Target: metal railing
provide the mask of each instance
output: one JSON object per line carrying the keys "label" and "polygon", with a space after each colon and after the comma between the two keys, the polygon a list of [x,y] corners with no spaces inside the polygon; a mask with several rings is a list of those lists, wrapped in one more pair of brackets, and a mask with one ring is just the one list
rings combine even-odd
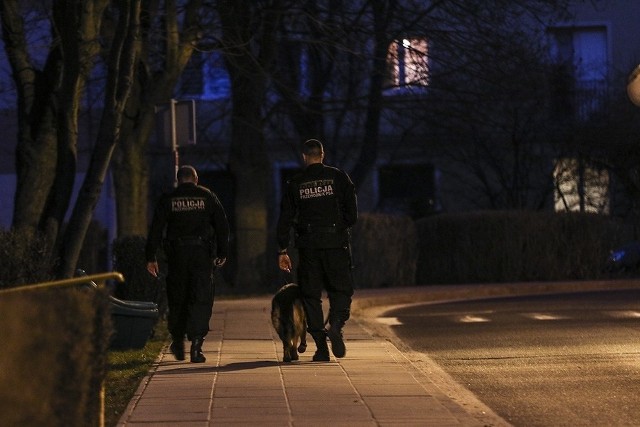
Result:
{"label": "metal railing", "polygon": [[124,282],[124,276],[118,272],[112,272],[110,273],[103,273],[60,280],[27,285],[4,289],[0,289],[0,295],[10,293],[56,288],[68,287],[94,282],[99,285],[103,285],[105,281],[114,279],[120,282]]}

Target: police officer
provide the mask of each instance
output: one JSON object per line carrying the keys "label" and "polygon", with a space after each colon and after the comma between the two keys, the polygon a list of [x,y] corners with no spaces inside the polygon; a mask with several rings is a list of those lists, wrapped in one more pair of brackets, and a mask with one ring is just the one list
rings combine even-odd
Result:
{"label": "police officer", "polygon": [[[291,272],[292,264],[287,252],[291,228],[295,231],[295,244],[299,253],[298,283],[302,291],[308,329],[316,344],[317,350],[313,357],[313,361],[329,361],[327,341],[328,336],[334,357],[345,357],[346,351],[341,329],[349,318],[353,287],[351,271],[350,230],[357,220],[357,202],[354,184],[345,172],[323,164],[324,154],[322,142],[311,138],[303,144],[304,171],[289,181],[282,199],[280,216],[277,225],[278,259],[279,269]],[[327,291],[329,302],[329,329],[325,330],[321,297],[323,289]]]}
{"label": "police officer", "polygon": [[198,185],[197,171],[192,166],[181,166],[177,173],[178,186],[171,193],[163,195],[156,206],[145,249],[148,272],[157,278],[159,269],[155,254],[163,242],[168,260],[167,289],[168,309],[168,328],[172,338],[170,349],[177,360],[185,360],[184,339],[185,333],[191,342],[190,361],[194,363],[201,363],[207,361],[202,352],[202,344],[208,332],[214,297],[213,268],[223,266],[226,261],[228,250],[229,227],[225,212],[217,196],[208,189]]}

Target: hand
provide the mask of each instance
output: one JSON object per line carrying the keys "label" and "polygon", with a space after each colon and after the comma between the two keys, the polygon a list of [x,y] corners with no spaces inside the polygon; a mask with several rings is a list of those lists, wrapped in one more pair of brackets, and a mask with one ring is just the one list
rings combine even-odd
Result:
{"label": "hand", "polygon": [[292,266],[292,264],[288,254],[281,254],[279,255],[278,256],[278,264],[280,269],[287,272],[291,272]]}
{"label": "hand", "polygon": [[215,258],[213,262],[215,267],[222,267],[226,262],[226,258]]}
{"label": "hand", "polygon": [[159,270],[159,266],[157,261],[153,262],[148,262],[147,265],[147,270],[152,276],[157,277],[158,277]]}

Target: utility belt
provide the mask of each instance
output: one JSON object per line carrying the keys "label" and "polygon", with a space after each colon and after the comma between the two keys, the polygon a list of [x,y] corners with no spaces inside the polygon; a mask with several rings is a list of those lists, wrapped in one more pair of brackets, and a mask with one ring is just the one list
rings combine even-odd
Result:
{"label": "utility belt", "polygon": [[197,236],[192,237],[180,237],[169,241],[169,245],[172,247],[191,246],[200,246],[209,247],[211,242],[207,239]]}
{"label": "utility belt", "polygon": [[337,233],[341,231],[338,227],[334,225],[330,226],[314,226],[310,224],[298,226],[296,232],[300,235],[315,233]]}

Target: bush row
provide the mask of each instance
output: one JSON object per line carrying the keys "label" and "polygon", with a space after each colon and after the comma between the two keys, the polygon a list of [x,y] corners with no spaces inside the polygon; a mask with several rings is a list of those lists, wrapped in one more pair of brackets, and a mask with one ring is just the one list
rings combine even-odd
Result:
{"label": "bush row", "polygon": [[[357,288],[372,288],[431,284],[600,279],[608,274],[604,268],[610,250],[632,240],[632,233],[627,225],[601,215],[571,213],[492,211],[458,214],[440,214],[414,221],[407,217],[363,213],[352,231],[352,252],[354,280]],[[113,243],[114,269],[124,274],[127,283],[116,288],[116,296],[122,299],[158,302],[162,314],[166,313],[165,278],[154,279],[145,270],[144,250],[145,238],[140,235],[116,239]],[[49,266],[43,256],[43,243],[40,239],[28,240],[16,233],[0,231],[0,288],[38,282],[49,279]]]}
{"label": "bush row", "polygon": [[33,283],[37,283],[51,279],[51,264],[46,255],[47,252],[44,239],[40,237],[32,238],[19,231],[12,231],[0,230],[0,289],[18,286]]}
{"label": "bush row", "polygon": [[362,214],[352,231],[352,250],[354,283],[356,288],[374,288],[404,286],[410,286],[415,284],[416,274],[416,262],[418,251],[418,238],[416,226],[413,220],[409,217],[378,214]]}
{"label": "bush row", "polygon": [[[417,236],[415,222],[408,217],[373,214],[362,214],[357,224],[352,231],[352,254],[354,282],[357,288],[373,288],[411,285],[415,283],[417,248]],[[153,301],[159,304],[161,314],[166,312],[165,278],[162,274],[158,280],[149,275],[145,268],[144,250],[146,239],[141,236],[130,236],[116,239],[113,244],[114,270],[121,272],[125,278],[125,283],[116,287],[116,296],[122,299],[148,301]],[[297,253],[293,250],[291,255],[295,265],[297,265]],[[161,253],[158,260],[162,264],[166,262]],[[161,265],[161,272],[166,271],[166,265]]]}
{"label": "bush row", "polygon": [[481,283],[574,280],[594,280],[612,277],[612,273],[606,267],[610,251],[634,240],[633,228],[629,224],[597,214],[511,211],[488,211],[480,212],[435,215],[414,221],[406,217],[364,213],[353,230],[354,281],[358,288],[365,288],[441,284]]}
{"label": "bush row", "polygon": [[632,239],[633,234],[629,226],[601,215],[573,213],[527,212],[490,212],[439,215],[419,220],[416,225],[420,247],[417,262],[416,279],[418,284],[476,283],[599,279],[607,276],[606,261],[610,250]]}
{"label": "bush row", "polygon": [[107,367],[107,352],[111,330],[111,324],[106,293],[92,289],[67,289],[14,292],[0,296],[0,310],[3,319],[0,331],[0,340],[6,348],[0,352],[0,411],[4,425],[27,426],[43,425],[58,426],[99,426],[102,405],[101,390]]}

